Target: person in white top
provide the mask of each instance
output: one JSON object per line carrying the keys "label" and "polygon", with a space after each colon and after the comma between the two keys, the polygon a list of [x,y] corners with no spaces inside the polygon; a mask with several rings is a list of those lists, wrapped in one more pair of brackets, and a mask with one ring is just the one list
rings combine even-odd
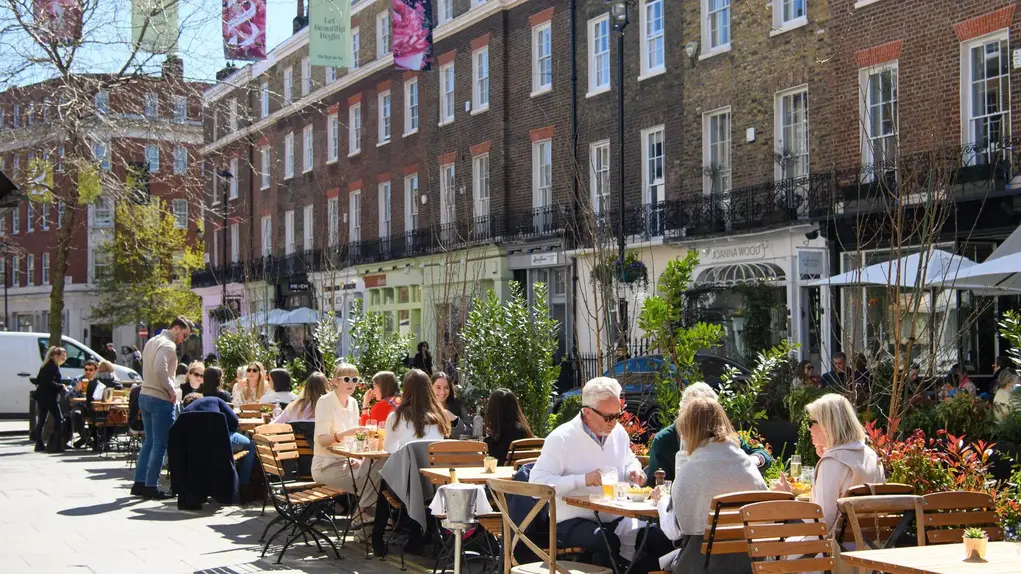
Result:
{"label": "person in white top", "polygon": [[401,403],[387,418],[384,425],[385,433],[382,449],[393,454],[407,443],[416,440],[427,439],[442,440],[450,434],[450,424],[440,404],[432,391],[429,377],[423,370],[411,369],[404,377]]}
{"label": "person in white top", "polygon": [[[819,504],[823,510],[825,522],[832,536],[839,513],[837,501],[850,487],[863,484],[885,483],[885,473],[875,451],[865,444],[866,436],[853,407],[847,398],[840,394],[832,393],[823,396],[806,406],[806,412],[810,422],[811,438],[820,459],[816,466],[814,481],[809,501]],[[791,487],[785,476],[781,475],[781,480],[774,490],[792,491]]]}
{"label": "person in white top", "polygon": [[[359,426],[359,409],[357,401],[352,395],[360,379],[357,367],[347,363],[340,363],[335,367],[332,382],[335,388],[321,397],[317,402],[315,408],[315,437],[311,470],[313,480],[325,485],[352,493],[356,492],[356,485],[361,486],[363,477],[356,472],[361,465],[361,459],[351,459],[331,452],[328,447],[332,446],[357,433],[369,431],[367,427]],[[374,503],[376,498],[374,489],[366,487],[360,495],[359,505],[362,516],[366,515],[368,508]]]}
{"label": "person in white top", "polygon": [[640,463],[630,449],[630,439],[624,428],[617,424],[622,414],[621,386],[614,378],[598,377],[587,382],[582,390],[582,410],[574,419],[558,427],[547,437],[539,457],[531,471],[529,482],[554,486],[557,496],[556,506],[557,532],[559,542],[565,546],[591,548],[593,565],[609,566],[618,554],[620,543],[613,531],[617,517],[612,515],[600,516],[606,525],[603,530],[612,548],[612,555],[603,540],[591,511],[568,505],[561,499],[566,496],[587,496],[601,492],[601,469],[615,468],[621,481],[627,480],[635,484],[644,484],[646,479]]}
{"label": "person in white top", "polygon": [[292,380],[289,372],[284,369],[274,369],[269,372],[269,377],[272,384],[272,388],[262,395],[259,401],[261,403],[274,405],[277,412],[281,409],[280,404],[287,405],[298,398],[292,391]]}

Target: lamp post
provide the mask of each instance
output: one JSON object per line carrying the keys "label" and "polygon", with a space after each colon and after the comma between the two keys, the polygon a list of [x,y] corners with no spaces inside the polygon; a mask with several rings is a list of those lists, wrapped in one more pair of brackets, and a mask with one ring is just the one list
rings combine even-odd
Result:
{"label": "lamp post", "polygon": [[[625,183],[624,166],[624,30],[628,23],[629,0],[606,0],[610,13],[610,21],[617,34],[617,76],[616,80],[617,96],[618,191],[618,260],[617,265],[618,283],[622,278],[625,256],[625,239],[624,222],[625,198],[624,189]],[[621,294],[618,301],[618,331],[617,352],[620,358],[627,358],[627,302]]]}
{"label": "lamp post", "polygon": [[[228,225],[228,194],[230,185],[234,176],[228,169],[222,169],[217,173],[223,180],[222,192],[223,196],[223,215],[222,224],[224,236],[222,244],[223,268],[226,269],[228,264],[227,245],[227,241],[228,235],[227,231]],[[221,278],[222,292],[221,306],[226,309],[227,307],[227,280],[226,273],[224,273],[225,277]]]}

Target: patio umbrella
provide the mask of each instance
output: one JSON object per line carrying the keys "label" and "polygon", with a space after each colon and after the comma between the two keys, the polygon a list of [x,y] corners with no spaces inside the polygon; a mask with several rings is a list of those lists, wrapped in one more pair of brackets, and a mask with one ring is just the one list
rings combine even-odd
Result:
{"label": "patio umbrella", "polygon": [[1021,293],[1021,251],[1009,254],[999,255],[994,259],[962,269],[957,275],[946,278],[932,286],[936,287],[951,288],[961,290],[968,290],[987,295],[1012,294]]}
{"label": "patio umbrella", "polygon": [[289,312],[281,309],[273,309],[258,323],[261,325],[267,325],[274,326],[285,325],[289,315]]}
{"label": "patio umbrella", "polygon": [[827,278],[809,282],[808,286],[832,287],[837,286],[893,286],[897,284],[904,288],[928,288],[937,287],[977,265],[968,258],[937,249],[931,251],[914,253],[898,259],[871,265],[859,270],[854,270]]}
{"label": "patio umbrella", "polygon": [[288,312],[286,318],[279,324],[284,325],[296,325],[317,324],[320,320],[320,313],[307,307],[302,307]]}

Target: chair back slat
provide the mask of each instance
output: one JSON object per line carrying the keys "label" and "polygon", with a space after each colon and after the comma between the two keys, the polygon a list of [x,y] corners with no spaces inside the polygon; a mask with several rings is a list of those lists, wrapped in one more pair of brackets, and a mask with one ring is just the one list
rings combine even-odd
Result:
{"label": "chair back slat", "polygon": [[526,464],[533,464],[537,462],[538,458],[536,457],[534,458],[524,458],[513,462],[513,467],[516,471]]}
{"label": "chair back slat", "polygon": [[835,560],[831,557],[823,557],[821,558],[805,558],[790,560],[784,560],[769,562],[757,562],[753,563],[753,574],[792,574],[812,572],[833,571],[836,567]]}
{"label": "chair back slat", "polygon": [[[778,525],[771,523],[766,523],[753,525],[752,532],[757,539],[766,539],[796,536],[802,537],[819,536],[825,537],[828,533],[825,523],[819,522],[812,522],[794,523]],[[744,535],[744,528],[742,525],[742,535]]]}
{"label": "chair back slat", "polygon": [[[756,574],[789,574],[820,571],[834,571],[837,563],[833,557],[833,541],[827,538],[826,526],[823,520],[822,508],[817,504],[792,500],[774,500],[752,503],[741,507],[740,512],[743,520],[748,552],[753,561],[751,570]],[[812,534],[812,526],[816,533]]]}
{"label": "chair back slat", "polygon": [[831,550],[830,540],[824,538],[823,539],[799,541],[758,541],[747,545],[748,554],[753,558],[762,558],[776,556],[786,556],[799,554],[804,555],[813,555],[827,552]]}
{"label": "chair back slat", "polygon": [[536,458],[538,457],[546,439],[540,438],[527,438],[525,439],[519,439],[511,442],[506,461],[499,461],[500,464],[506,463],[517,467],[519,460]]}
{"label": "chair back slat", "polygon": [[453,467],[469,467],[482,466],[484,458],[489,449],[485,442],[477,441],[467,441],[445,440],[431,443],[428,447],[428,458],[430,466]]}
{"label": "chair back slat", "polygon": [[964,529],[970,527],[976,527],[985,530],[990,540],[998,541],[1003,539],[1003,532],[995,511],[995,503],[991,495],[982,492],[962,491],[932,493],[923,496],[924,513],[923,526],[927,543],[932,544],[941,544],[961,541]]}
{"label": "chair back slat", "polygon": [[269,423],[255,427],[254,432],[258,434],[262,434],[267,436],[279,434],[283,433],[292,434],[293,430],[291,424],[281,423]]}
{"label": "chair back slat", "polygon": [[895,495],[902,494],[911,495],[915,494],[915,488],[911,485],[900,483],[867,483],[854,486],[848,489],[843,497],[867,496],[888,495]]}
{"label": "chair back slat", "polygon": [[711,556],[717,554],[747,553],[748,549],[744,538],[743,521],[739,508],[747,504],[759,502],[793,500],[794,496],[790,493],[769,491],[738,491],[713,497],[707,516],[706,527],[700,552],[705,556],[705,568],[708,569]]}
{"label": "chair back slat", "polygon": [[[570,574],[567,570],[557,563],[557,551],[556,528],[549,528],[548,546],[544,549],[526,534],[528,528],[548,504],[550,525],[556,524],[556,514],[555,491],[551,486],[501,479],[489,479],[486,484],[494,495],[497,506],[503,516],[503,547],[504,573],[509,573],[513,567],[519,565],[514,554],[514,550],[518,543],[523,544],[536,555],[543,564],[548,565],[549,574],[555,571],[561,574]],[[507,499],[507,495],[516,495],[524,497],[532,501],[533,505],[525,517],[519,522],[515,522],[511,517]]]}
{"label": "chair back slat", "polygon": [[239,411],[244,414],[257,414],[261,415],[264,411],[272,412],[277,405],[270,403],[250,403],[239,406]]}

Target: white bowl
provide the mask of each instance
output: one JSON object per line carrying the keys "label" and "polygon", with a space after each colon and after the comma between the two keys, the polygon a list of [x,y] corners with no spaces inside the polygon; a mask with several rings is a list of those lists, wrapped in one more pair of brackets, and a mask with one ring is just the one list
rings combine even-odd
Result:
{"label": "white bowl", "polygon": [[641,493],[628,493],[628,497],[631,501],[636,502],[645,502],[649,498],[649,494]]}

